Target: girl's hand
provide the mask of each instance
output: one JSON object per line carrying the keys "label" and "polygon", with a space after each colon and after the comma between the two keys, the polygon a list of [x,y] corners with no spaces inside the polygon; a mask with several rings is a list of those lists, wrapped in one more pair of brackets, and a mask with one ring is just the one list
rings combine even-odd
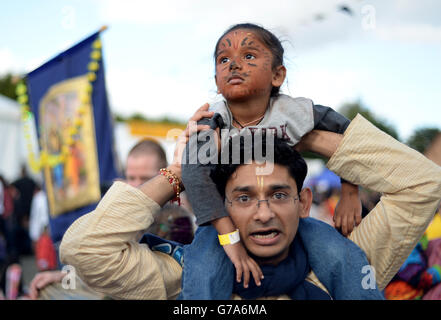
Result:
{"label": "girl's hand", "polygon": [[257,286],[261,286],[261,279],[263,279],[263,274],[259,266],[247,253],[241,242],[236,243],[224,245],[223,248],[235,267],[236,271],[236,281],[240,283],[243,275],[244,279],[244,288],[248,288],[250,277],[250,271]]}
{"label": "girl's hand", "polygon": [[334,216],[334,221],[336,229],[341,229],[342,234],[345,236],[349,235],[353,230],[355,226],[359,225],[362,219],[361,212],[362,211],[361,202],[358,193],[358,186],[348,183],[342,183],[341,196],[339,201],[335,209]]}

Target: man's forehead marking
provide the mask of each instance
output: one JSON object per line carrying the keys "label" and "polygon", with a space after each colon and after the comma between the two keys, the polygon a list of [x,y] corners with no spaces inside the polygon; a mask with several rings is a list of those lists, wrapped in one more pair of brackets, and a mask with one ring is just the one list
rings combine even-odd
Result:
{"label": "man's forehead marking", "polygon": [[257,177],[256,175],[258,188],[261,192],[264,188],[264,176],[262,175],[257,175]]}

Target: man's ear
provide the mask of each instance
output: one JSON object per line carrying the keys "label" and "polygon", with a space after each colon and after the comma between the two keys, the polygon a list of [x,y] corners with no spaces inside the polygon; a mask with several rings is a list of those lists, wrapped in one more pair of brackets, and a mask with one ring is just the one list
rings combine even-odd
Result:
{"label": "man's ear", "polygon": [[305,218],[309,217],[310,210],[312,203],[312,192],[310,188],[304,188],[300,193],[299,198],[300,206],[299,217],[301,218]]}
{"label": "man's ear", "polygon": [[281,87],[286,77],[286,70],[285,66],[281,65],[277,67],[276,68],[273,72],[272,82],[272,86],[274,87]]}

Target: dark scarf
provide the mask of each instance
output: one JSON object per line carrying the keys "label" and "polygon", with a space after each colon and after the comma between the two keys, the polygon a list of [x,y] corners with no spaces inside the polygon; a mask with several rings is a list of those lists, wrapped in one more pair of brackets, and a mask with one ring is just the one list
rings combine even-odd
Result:
{"label": "dark scarf", "polygon": [[165,253],[169,255],[173,258],[183,267],[183,245],[180,243],[174,241],[168,240],[163,239],[153,234],[145,233],[141,239],[140,239],[139,243],[143,243],[147,244],[149,248],[153,251],[159,251]]}
{"label": "dark scarf", "polygon": [[292,299],[299,300],[330,300],[330,296],[320,288],[305,280],[311,269],[302,241],[299,236],[296,236],[290,248],[289,256],[276,266],[268,265],[262,265],[261,269],[264,275],[261,286],[256,285],[252,276],[248,288],[243,288],[243,282],[239,283],[235,282],[233,292],[245,299],[255,299],[261,297],[279,296],[287,293]]}

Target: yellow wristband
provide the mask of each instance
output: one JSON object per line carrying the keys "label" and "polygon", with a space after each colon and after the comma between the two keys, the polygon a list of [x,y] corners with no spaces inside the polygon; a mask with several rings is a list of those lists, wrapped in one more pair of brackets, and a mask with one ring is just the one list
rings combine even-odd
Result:
{"label": "yellow wristband", "polygon": [[222,246],[226,245],[227,244],[234,244],[240,241],[240,238],[239,231],[237,228],[236,230],[230,233],[225,234],[221,235],[218,235],[219,241]]}

